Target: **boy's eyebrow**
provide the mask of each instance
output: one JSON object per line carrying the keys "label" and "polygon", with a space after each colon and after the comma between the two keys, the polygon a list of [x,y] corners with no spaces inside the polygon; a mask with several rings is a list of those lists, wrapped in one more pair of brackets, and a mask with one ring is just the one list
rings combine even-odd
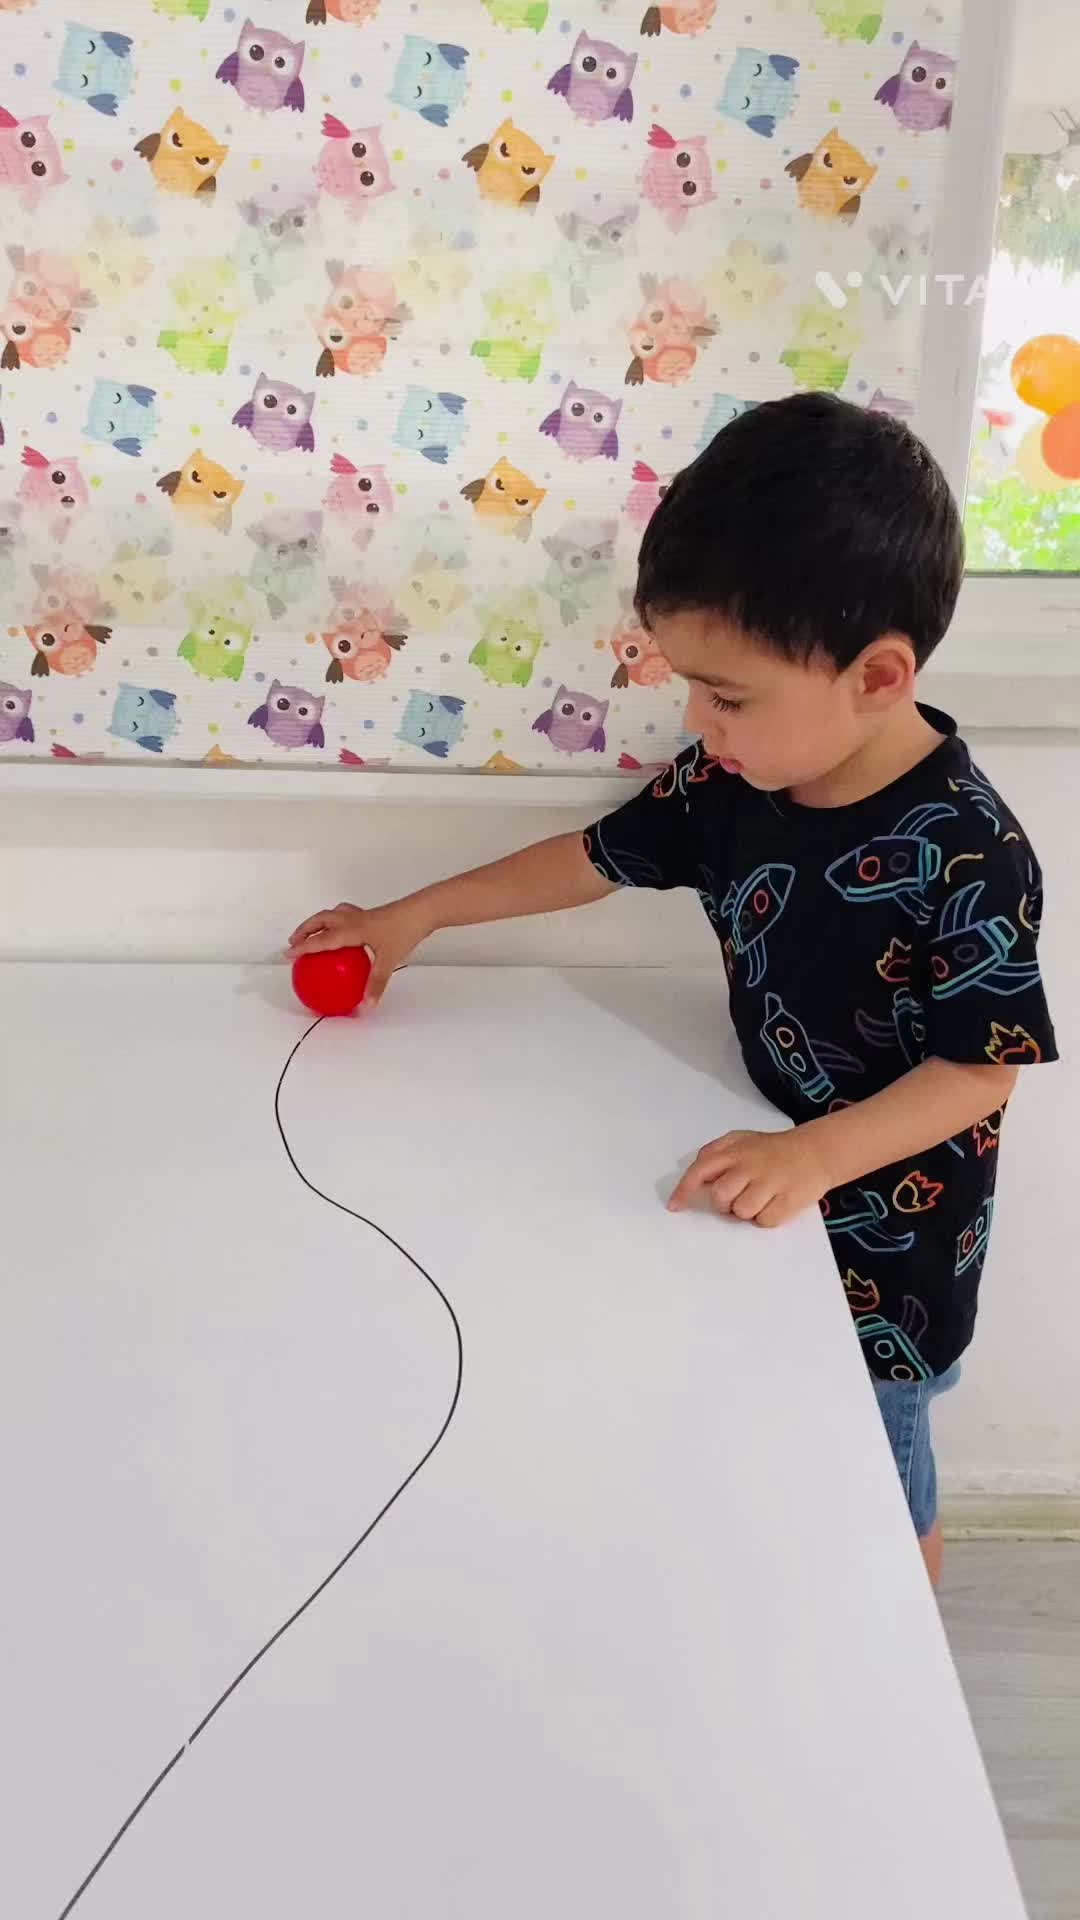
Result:
{"label": "boy's eyebrow", "polygon": [[720,690],[738,693],[745,693],[750,690],[746,685],[722,676],[714,676],[706,674],[692,676],[702,684]]}

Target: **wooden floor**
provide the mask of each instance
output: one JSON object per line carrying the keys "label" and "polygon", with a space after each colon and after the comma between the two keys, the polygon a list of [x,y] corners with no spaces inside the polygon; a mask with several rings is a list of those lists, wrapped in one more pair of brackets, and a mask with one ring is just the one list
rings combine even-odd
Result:
{"label": "wooden floor", "polygon": [[1080,1544],[1020,1541],[949,1543],[941,1608],[1032,1920],[1080,1920]]}

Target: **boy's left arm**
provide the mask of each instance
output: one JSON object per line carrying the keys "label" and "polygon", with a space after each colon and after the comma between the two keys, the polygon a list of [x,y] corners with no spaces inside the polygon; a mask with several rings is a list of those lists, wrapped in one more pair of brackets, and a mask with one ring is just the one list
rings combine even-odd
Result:
{"label": "boy's left arm", "polygon": [[828,1190],[854,1183],[868,1173],[936,1146],[1003,1107],[1013,1089],[1019,1068],[1010,1065],[970,1064],[935,1058],[923,1062],[885,1090],[839,1112],[809,1121],[784,1132],[732,1132],[703,1147],[672,1193],[668,1206],[678,1212],[706,1189],[713,1209],[765,1227],[779,1226],[820,1201]]}
{"label": "boy's left arm", "polygon": [[942,882],[928,927],[913,941],[911,989],[924,1019],[926,1059],[883,1090],[838,1112],[807,1120],[789,1132],[734,1132],[706,1145],[675,1188],[668,1205],[677,1212],[705,1194],[716,1210],[772,1228],[820,1201],[826,1192],[944,1143],[1001,1108],[1013,1090],[1019,1065],[1057,1059],[1054,1033],[1041,982],[1037,946],[1042,900],[1041,873],[1031,848],[1006,818],[990,833],[983,827],[979,851],[958,851],[942,863]]}

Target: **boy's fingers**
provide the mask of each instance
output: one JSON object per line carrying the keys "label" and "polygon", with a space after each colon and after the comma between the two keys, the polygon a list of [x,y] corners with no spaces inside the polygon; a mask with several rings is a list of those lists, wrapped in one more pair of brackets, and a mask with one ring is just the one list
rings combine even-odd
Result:
{"label": "boy's fingers", "polygon": [[746,1221],[757,1220],[773,1199],[775,1194],[772,1185],[760,1179],[748,1181],[732,1204],[731,1211],[736,1218]]}
{"label": "boy's fingers", "polygon": [[730,1164],[730,1149],[724,1139],[701,1150],[674,1188],[668,1203],[670,1210],[680,1210],[705,1186],[711,1184]]}
{"label": "boy's fingers", "polygon": [[750,1183],[750,1176],[745,1168],[736,1167],[728,1170],[708,1184],[708,1202],[717,1212],[741,1212],[741,1201]]}
{"label": "boy's fingers", "polygon": [[311,916],[294,929],[289,938],[290,947],[300,945],[313,934],[321,930],[327,923],[330,918],[329,910],[323,910]]}

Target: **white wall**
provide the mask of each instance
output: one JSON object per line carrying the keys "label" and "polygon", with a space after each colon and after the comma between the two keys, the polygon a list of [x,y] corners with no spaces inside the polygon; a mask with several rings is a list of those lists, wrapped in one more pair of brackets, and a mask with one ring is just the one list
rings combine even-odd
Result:
{"label": "white wall", "polygon": [[[278,951],[291,924],[314,907],[346,896],[371,903],[585,819],[574,809],[303,800],[78,798],[0,791],[0,957],[268,959]],[[999,1205],[977,1339],[960,1388],[939,1406],[938,1425],[943,1484],[951,1491],[1080,1496],[1080,1254],[1068,1204],[1080,1178],[1080,1022],[1076,988],[1080,932],[1080,743],[1067,736],[986,736],[975,740],[977,756],[1021,817],[1038,847],[1048,881],[1043,956],[1065,1063],[1025,1077],[1006,1134]],[[713,935],[689,896],[622,896],[590,912],[440,937],[427,956],[448,961],[719,965]]]}

